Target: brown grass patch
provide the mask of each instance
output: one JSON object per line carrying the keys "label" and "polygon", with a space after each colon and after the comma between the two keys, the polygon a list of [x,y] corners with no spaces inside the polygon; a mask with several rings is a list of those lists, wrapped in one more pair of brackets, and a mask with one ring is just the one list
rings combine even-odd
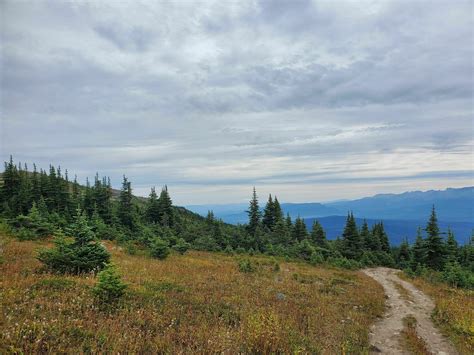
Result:
{"label": "brown grass patch", "polygon": [[423,339],[418,335],[416,328],[417,324],[417,321],[411,314],[403,319],[404,327],[402,331],[402,339],[405,346],[407,350],[411,353],[415,355],[430,355],[432,354],[428,349],[427,345]]}
{"label": "brown grass patch", "polygon": [[[106,243],[114,261],[128,286],[127,295],[114,312],[102,312],[93,302],[90,291],[96,281],[93,276],[82,277],[54,275],[42,272],[34,253],[45,243],[21,242],[11,239],[4,246],[3,262],[0,266],[0,330],[0,352],[53,352],[76,353],[80,352],[133,353],[322,353],[327,354],[368,352],[368,327],[384,310],[384,294],[380,284],[359,272],[319,268],[301,263],[289,263],[279,260],[280,271],[274,272],[274,259],[260,256],[249,257],[256,270],[252,273],[238,272],[237,257],[194,251],[182,256],[174,254],[162,261],[139,255],[129,255],[113,242]],[[8,238],[0,234],[4,242]]]}

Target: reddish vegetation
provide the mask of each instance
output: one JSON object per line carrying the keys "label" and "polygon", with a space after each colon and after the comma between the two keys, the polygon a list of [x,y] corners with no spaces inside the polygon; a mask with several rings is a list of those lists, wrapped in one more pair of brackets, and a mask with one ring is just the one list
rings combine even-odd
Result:
{"label": "reddish vegetation", "polygon": [[368,330],[375,317],[381,315],[384,309],[384,297],[382,287],[362,273],[311,267],[306,264],[280,262],[280,270],[276,271],[274,259],[266,257],[250,257],[257,270],[252,273],[238,272],[237,257],[201,252],[191,252],[183,256],[174,255],[163,261],[140,255],[130,256],[114,243],[106,243],[125,281],[129,285],[126,296],[115,311],[100,311],[91,296],[91,289],[96,281],[94,277],[60,276],[40,272],[41,265],[35,258],[35,251],[44,244],[32,242],[21,242],[1,236],[4,243],[3,261],[0,265],[1,317],[0,352],[86,352],[186,352],[267,353],[320,352],[330,354],[345,352],[359,353],[368,350]]}

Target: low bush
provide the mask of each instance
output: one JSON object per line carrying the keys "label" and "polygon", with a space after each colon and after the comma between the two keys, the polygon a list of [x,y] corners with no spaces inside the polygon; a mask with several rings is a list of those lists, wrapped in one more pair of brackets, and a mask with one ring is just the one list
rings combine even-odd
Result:
{"label": "low bush", "polygon": [[173,247],[173,249],[182,255],[184,255],[186,252],[191,246],[190,244],[186,242],[183,238],[179,238],[176,243]]}
{"label": "low bush", "polygon": [[157,237],[158,238],[155,238],[151,245],[150,249],[151,255],[152,257],[164,260],[170,253],[169,243],[166,241],[162,239]]}
{"label": "low bush", "polygon": [[249,259],[241,259],[243,260],[239,260],[238,265],[239,271],[245,273],[250,273],[255,271],[255,267],[254,267]]}
{"label": "low bush", "polygon": [[98,281],[92,291],[97,300],[102,304],[112,305],[118,301],[123,295],[127,286],[126,284],[122,282],[121,278],[116,269],[114,265],[108,264],[102,271],[97,274]]}

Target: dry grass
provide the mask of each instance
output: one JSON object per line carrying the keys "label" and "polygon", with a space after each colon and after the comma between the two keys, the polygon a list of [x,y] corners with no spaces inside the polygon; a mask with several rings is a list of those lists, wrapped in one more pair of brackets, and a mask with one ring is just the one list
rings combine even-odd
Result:
{"label": "dry grass", "polygon": [[413,302],[413,297],[411,293],[400,283],[395,281],[392,281],[392,282],[399,293],[402,299],[406,300],[407,301]]}
{"label": "dry grass", "polygon": [[[474,292],[472,291],[452,288],[443,284],[433,284],[421,278],[417,278],[408,280],[435,300],[435,308],[432,317],[435,322],[448,337],[452,340],[458,351],[462,354],[474,354]],[[407,279],[406,275],[403,274],[399,276]]]}
{"label": "dry grass", "polygon": [[418,355],[430,355],[432,354],[428,349],[427,345],[423,339],[419,336],[416,329],[417,324],[416,320],[411,314],[403,319],[404,327],[402,331],[402,340],[405,345],[406,349],[410,351],[411,354]]}
{"label": "dry grass", "polygon": [[251,257],[251,262],[258,267],[255,273],[238,272],[237,257],[200,252],[191,252],[183,256],[174,254],[164,261],[128,255],[113,243],[106,243],[128,287],[127,295],[117,310],[110,312],[100,311],[91,298],[91,289],[95,282],[94,277],[60,276],[40,272],[40,263],[35,258],[35,250],[45,244],[30,242],[20,242],[10,239],[4,247],[3,261],[0,265],[0,302],[1,306],[0,327],[0,353],[19,352],[83,353],[87,352],[128,353],[318,353],[328,354],[368,352],[368,326],[384,311],[384,296],[382,288],[370,278],[358,272],[324,269],[302,264],[280,262],[280,271],[274,271],[274,260],[266,257]]}

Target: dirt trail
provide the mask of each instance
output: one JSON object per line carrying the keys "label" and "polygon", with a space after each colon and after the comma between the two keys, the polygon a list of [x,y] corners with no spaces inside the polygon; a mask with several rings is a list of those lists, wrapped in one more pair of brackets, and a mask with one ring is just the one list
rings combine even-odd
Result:
{"label": "dirt trail", "polygon": [[[386,268],[365,269],[363,272],[377,281],[383,286],[387,299],[388,310],[381,320],[376,323],[371,330],[370,337],[371,344],[373,347],[372,354],[382,353],[385,354],[410,354],[404,348],[400,341],[400,334],[403,328],[403,319],[409,315],[413,315],[416,319],[418,323],[416,331],[424,340],[433,354],[457,354],[456,350],[445,338],[433,324],[430,318],[434,305],[431,299],[415,287],[410,283],[400,279],[396,274],[398,270]],[[411,300],[404,299],[400,294],[393,282],[401,284],[409,293]]]}

